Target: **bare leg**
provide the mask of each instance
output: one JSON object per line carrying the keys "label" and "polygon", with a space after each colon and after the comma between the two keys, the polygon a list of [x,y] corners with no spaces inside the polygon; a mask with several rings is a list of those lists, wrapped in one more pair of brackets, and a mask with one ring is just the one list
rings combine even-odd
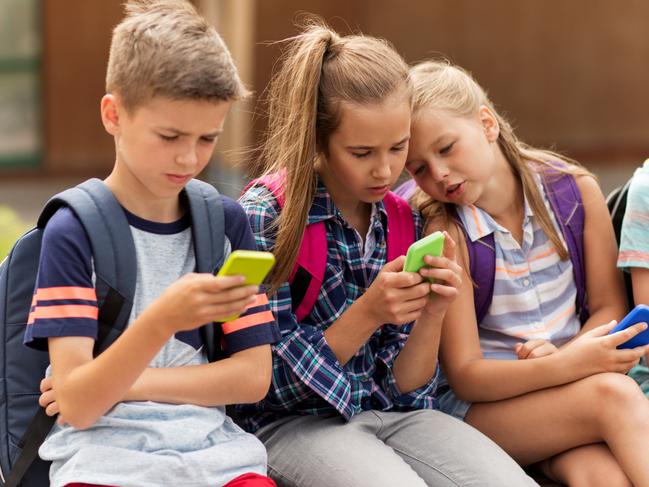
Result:
{"label": "bare leg", "polygon": [[605,443],[598,443],[578,447],[559,454],[542,462],[541,469],[547,477],[572,487],[633,487],[630,481]]}
{"label": "bare leg", "polygon": [[649,448],[649,403],[633,380],[621,374],[608,373],[595,375],[563,386],[546,389],[503,401],[473,404],[465,420],[490,437],[523,466],[544,460],[577,447],[605,442],[623,471],[636,487],[649,487],[649,470],[644,459]]}

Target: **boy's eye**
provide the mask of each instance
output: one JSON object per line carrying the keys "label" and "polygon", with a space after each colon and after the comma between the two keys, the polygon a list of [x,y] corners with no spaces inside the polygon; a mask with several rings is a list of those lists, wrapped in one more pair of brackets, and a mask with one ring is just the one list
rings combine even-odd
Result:
{"label": "boy's eye", "polygon": [[177,139],[178,137],[177,135],[167,136],[169,135],[160,134],[159,135],[163,140],[168,141],[173,141]]}
{"label": "boy's eye", "polygon": [[454,142],[453,142],[449,144],[440,149],[439,153],[442,154],[447,154],[452,148],[454,144]]}
{"label": "boy's eye", "polygon": [[367,151],[363,152],[352,152],[352,156],[358,158],[362,158],[367,157],[370,153],[370,151]]}
{"label": "boy's eye", "polygon": [[211,143],[215,142],[216,138],[217,137],[213,137],[203,136],[205,137],[201,137],[202,142]]}

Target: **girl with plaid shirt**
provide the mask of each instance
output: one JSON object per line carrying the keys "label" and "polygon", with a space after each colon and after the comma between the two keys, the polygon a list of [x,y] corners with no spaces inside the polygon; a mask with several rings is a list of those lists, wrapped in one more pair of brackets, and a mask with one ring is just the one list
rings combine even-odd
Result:
{"label": "girl with plaid shirt", "polygon": [[[444,256],[426,258],[431,268],[415,273],[403,272],[404,256],[387,263],[386,240],[388,214],[382,201],[403,170],[409,141],[412,90],[406,64],[386,41],[360,35],[341,37],[315,20],[291,41],[270,88],[269,131],[262,157],[266,172],[283,178],[281,207],[275,193],[262,184],[254,184],[239,201],[247,212],[260,249],[274,251],[278,263],[271,277],[271,305],[282,334],[273,354],[273,378],[270,392],[261,403],[241,408],[243,424],[267,445],[269,473],[280,485],[343,486],[446,485],[515,486],[533,485],[518,466],[492,442],[472,428],[436,410],[437,353],[443,317],[460,284],[461,270],[455,261],[455,242],[447,236]],[[289,282],[306,225],[323,221],[326,230],[327,258],[325,276],[315,304],[305,318],[298,320]],[[415,212],[415,239],[421,235],[420,218]],[[433,285],[423,278],[435,278]]]}

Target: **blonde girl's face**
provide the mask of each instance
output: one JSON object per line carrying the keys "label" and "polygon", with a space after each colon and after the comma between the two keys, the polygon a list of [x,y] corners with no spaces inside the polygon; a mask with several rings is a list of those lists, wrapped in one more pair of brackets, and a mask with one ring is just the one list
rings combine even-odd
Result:
{"label": "blonde girl's face", "polygon": [[476,115],[468,117],[454,115],[446,111],[427,108],[423,108],[416,113],[411,124],[411,139],[407,157],[406,168],[421,189],[436,200],[461,205],[478,204],[486,188],[493,186],[498,150],[498,125],[493,114],[483,106]]}
{"label": "blonde girl's face", "polygon": [[317,169],[337,205],[354,204],[358,202],[373,203],[381,200],[396,181],[403,170],[405,164],[410,134],[411,111],[409,98],[405,90],[401,90],[378,104],[361,105],[344,102],[340,102],[339,125],[329,138],[327,155]]}

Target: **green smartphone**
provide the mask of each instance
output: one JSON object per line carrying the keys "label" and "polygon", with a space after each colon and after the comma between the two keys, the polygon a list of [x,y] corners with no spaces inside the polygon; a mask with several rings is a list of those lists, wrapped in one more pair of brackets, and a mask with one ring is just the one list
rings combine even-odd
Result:
{"label": "green smartphone", "polygon": [[[437,231],[415,242],[409,247],[406,255],[406,259],[403,270],[409,272],[417,272],[423,267],[428,265],[424,261],[424,256],[428,255],[437,256],[441,256],[443,251],[445,238],[442,232]],[[434,280],[430,279],[428,280],[432,282]]]}
{"label": "green smartphone", "polygon": [[[224,276],[243,275],[246,279],[242,285],[258,285],[262,284],[265,278],[275,263],[275,258],[273,254],[269,252],[242,250],[236,250],[231,252],[227,259],[216,275],[217,277]],[[224,322],[231,321],[239,317],[237,314],[218,320]]]}

